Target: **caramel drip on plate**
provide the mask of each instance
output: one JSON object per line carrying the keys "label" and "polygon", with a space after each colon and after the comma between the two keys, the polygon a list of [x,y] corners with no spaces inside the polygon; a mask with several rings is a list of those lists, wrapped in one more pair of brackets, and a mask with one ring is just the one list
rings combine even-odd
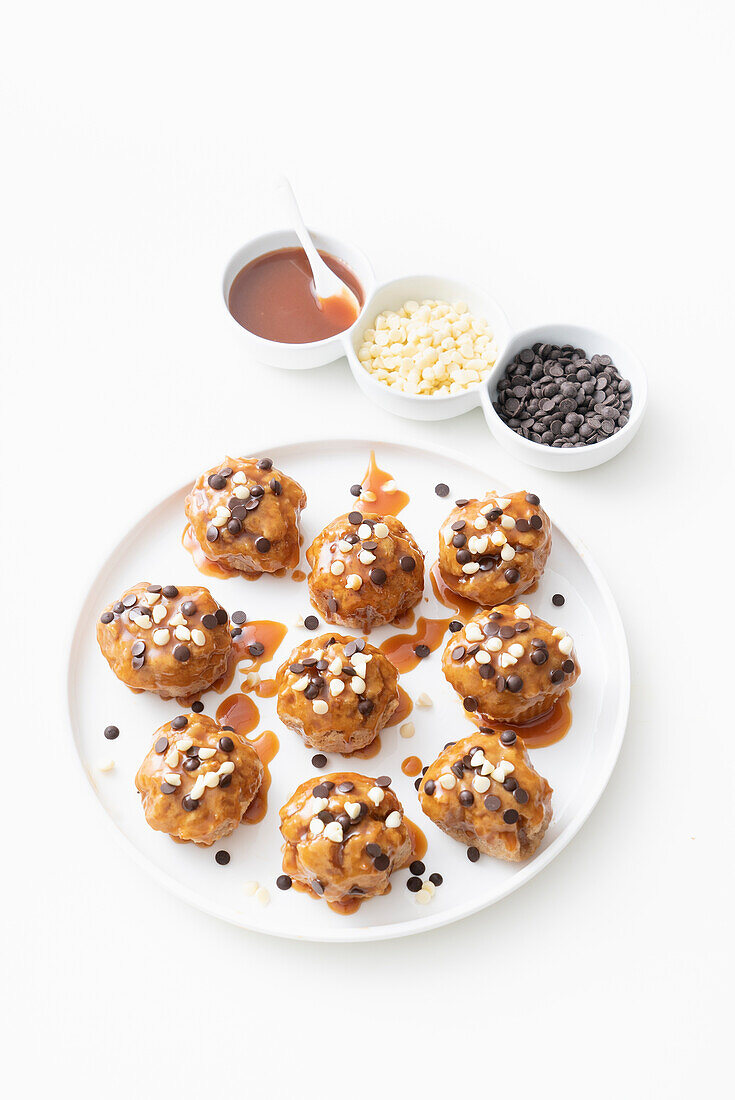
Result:
{"label": "caramel drip on plate", "polygon": [[481,609],[479,605],[472,601],[455,593],[445,584],[439,569],[438,562],[435,562],[430,571],[432,589],[436,598],[440,603],[456,612],[456,617],[465,622]]}
{"label": "caramel drip on plate", "polygon": [[413,709],[413,701],[404,689],[399,684],[398,689],[399,703],[398,707],[391,717],[387,725],[391,727],[398,725],[404,721],[409,716]]}
{"label": "caramel drip on plate", "polygon": [[419,664],[421,659],[415,652],[415,648],[419,645],[427,645],[431,653],[435,651],[441,643],[449,623],[451,619],[430,619],[418,617],[415,632],[408,634],[397,634],[384,641],[380,647],[382,651],[402,674],[414,668]]}
{"label": "caramel drip on plate", "polygon": [[271,782],[271,777],[269,765],[279,750],[279,741],[275,733],[270,730],[264,730],[255,738],[247,738],[249,742],[257,753],[263,766],[263,778],[259,789],[255,797],[246,811],[243,820],[243,824],[256,824],[263,820],[267,811],[267,797]]}
{"label": "caramel drip on plate", "polygon": [[403,774],[409,777],[414,777],[418,776],[422,768],[422,761],[416,756],[408,756],[403,761],[401,765],[401,770]]}
{"label": "caramel drip on plate", "polygon": [[363,495],[366,491],[375,495],[376,500],[365,500],[362,494],[356,501],[355,506],[364,513],[374,513],[380,515],[391,515],[396,516],[409,504],[410,495],[401,489],[386,489],[385,486],[394,480],[391,474],[379,468],[376,461],[375,451],[371,451],[369,464],[361,482]]}
{"label": "caramel drip on plate", "polygon": [[220,725],[227,725],[232,727],[238,735],[244,738],[256,728],[260,717],[258,708],[248,695],[238,693],[228,697],[217,707],[216,718]]}
{"label": "caramel drip on plate", "polygon": [[219,579],[227,579],[237,576],[247,576],[239,571],[221,564],[207,557],[204,553],[201,546],[195,537],[191,525],[187,523],[184,529],[181,540],[182,544],[191,556],[195,565],[200,572],[207,576]]}
{"label": "caramel drip on plate", "polygon": [[544,714],[524,724],[489,722],[492,727],[502,729],[513,729],[529,749],[548,746],[561,741],[566,735],[571,727],[572,717],[569,691],[565,691],[555,702],[552,708]]}

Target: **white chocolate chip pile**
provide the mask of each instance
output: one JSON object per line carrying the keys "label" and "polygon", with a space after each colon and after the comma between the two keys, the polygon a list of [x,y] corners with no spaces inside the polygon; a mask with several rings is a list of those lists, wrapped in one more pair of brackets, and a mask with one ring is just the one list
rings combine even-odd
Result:
{"label": "white chocolate chip pile", "polygon": [[485,379],[496,360],[498,351],[493,334],[485,320],[472,315],[464,302],[450,303],[428,299],[421,302],[408,301],[397,311],[385,311],[376,317],[373,327],[366,330],[357,356],[365,370],[388,387],[408,394],[445,396],[460,393]]}

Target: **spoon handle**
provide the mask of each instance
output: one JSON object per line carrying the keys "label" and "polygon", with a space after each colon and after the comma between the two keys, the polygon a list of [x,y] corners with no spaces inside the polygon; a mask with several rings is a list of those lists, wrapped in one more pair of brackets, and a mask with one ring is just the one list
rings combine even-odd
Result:
{"label": "spoon handle", "polygon": [[310,263],[318,295],[320,281],[319,277],[325,265],[312,240],[303,220],[299,207],[289,180],[285,176],[277,183],[277,188],[281,193],[284,199],[295,231]]}

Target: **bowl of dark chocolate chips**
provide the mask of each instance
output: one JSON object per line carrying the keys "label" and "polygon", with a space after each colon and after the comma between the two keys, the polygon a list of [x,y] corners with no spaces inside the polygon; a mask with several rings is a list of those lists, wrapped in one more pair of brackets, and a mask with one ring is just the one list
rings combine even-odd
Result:
{"label": "bowl of dark chocolate chips", "polygon": [[575,471],[592,468],[619,454],[632,439],[640,426],[647,402],[646,376],[638,357],[619,341],[588,327],[560,324],[549,324],[522,330],[512,338],[497,361],[481,394],[482,407],[489,427],[497,442],[515,457],[539,468],[558,471]]}

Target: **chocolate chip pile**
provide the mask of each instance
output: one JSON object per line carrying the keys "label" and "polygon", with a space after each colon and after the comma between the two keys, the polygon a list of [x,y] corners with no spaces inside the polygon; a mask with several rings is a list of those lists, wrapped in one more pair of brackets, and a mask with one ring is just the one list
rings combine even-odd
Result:
{"label": "chocolate chip pile", "polygon": [[518,353],[498,384],[497,400],[492,404],[500,417],[516,434],[537,443],[564,448],[588,446],[610,437],[627,424],[632,403],[631,383],[620,376],[609,355],[594,355],[588,360],[585,350],[568,345],[560,346],[538,343]]}

